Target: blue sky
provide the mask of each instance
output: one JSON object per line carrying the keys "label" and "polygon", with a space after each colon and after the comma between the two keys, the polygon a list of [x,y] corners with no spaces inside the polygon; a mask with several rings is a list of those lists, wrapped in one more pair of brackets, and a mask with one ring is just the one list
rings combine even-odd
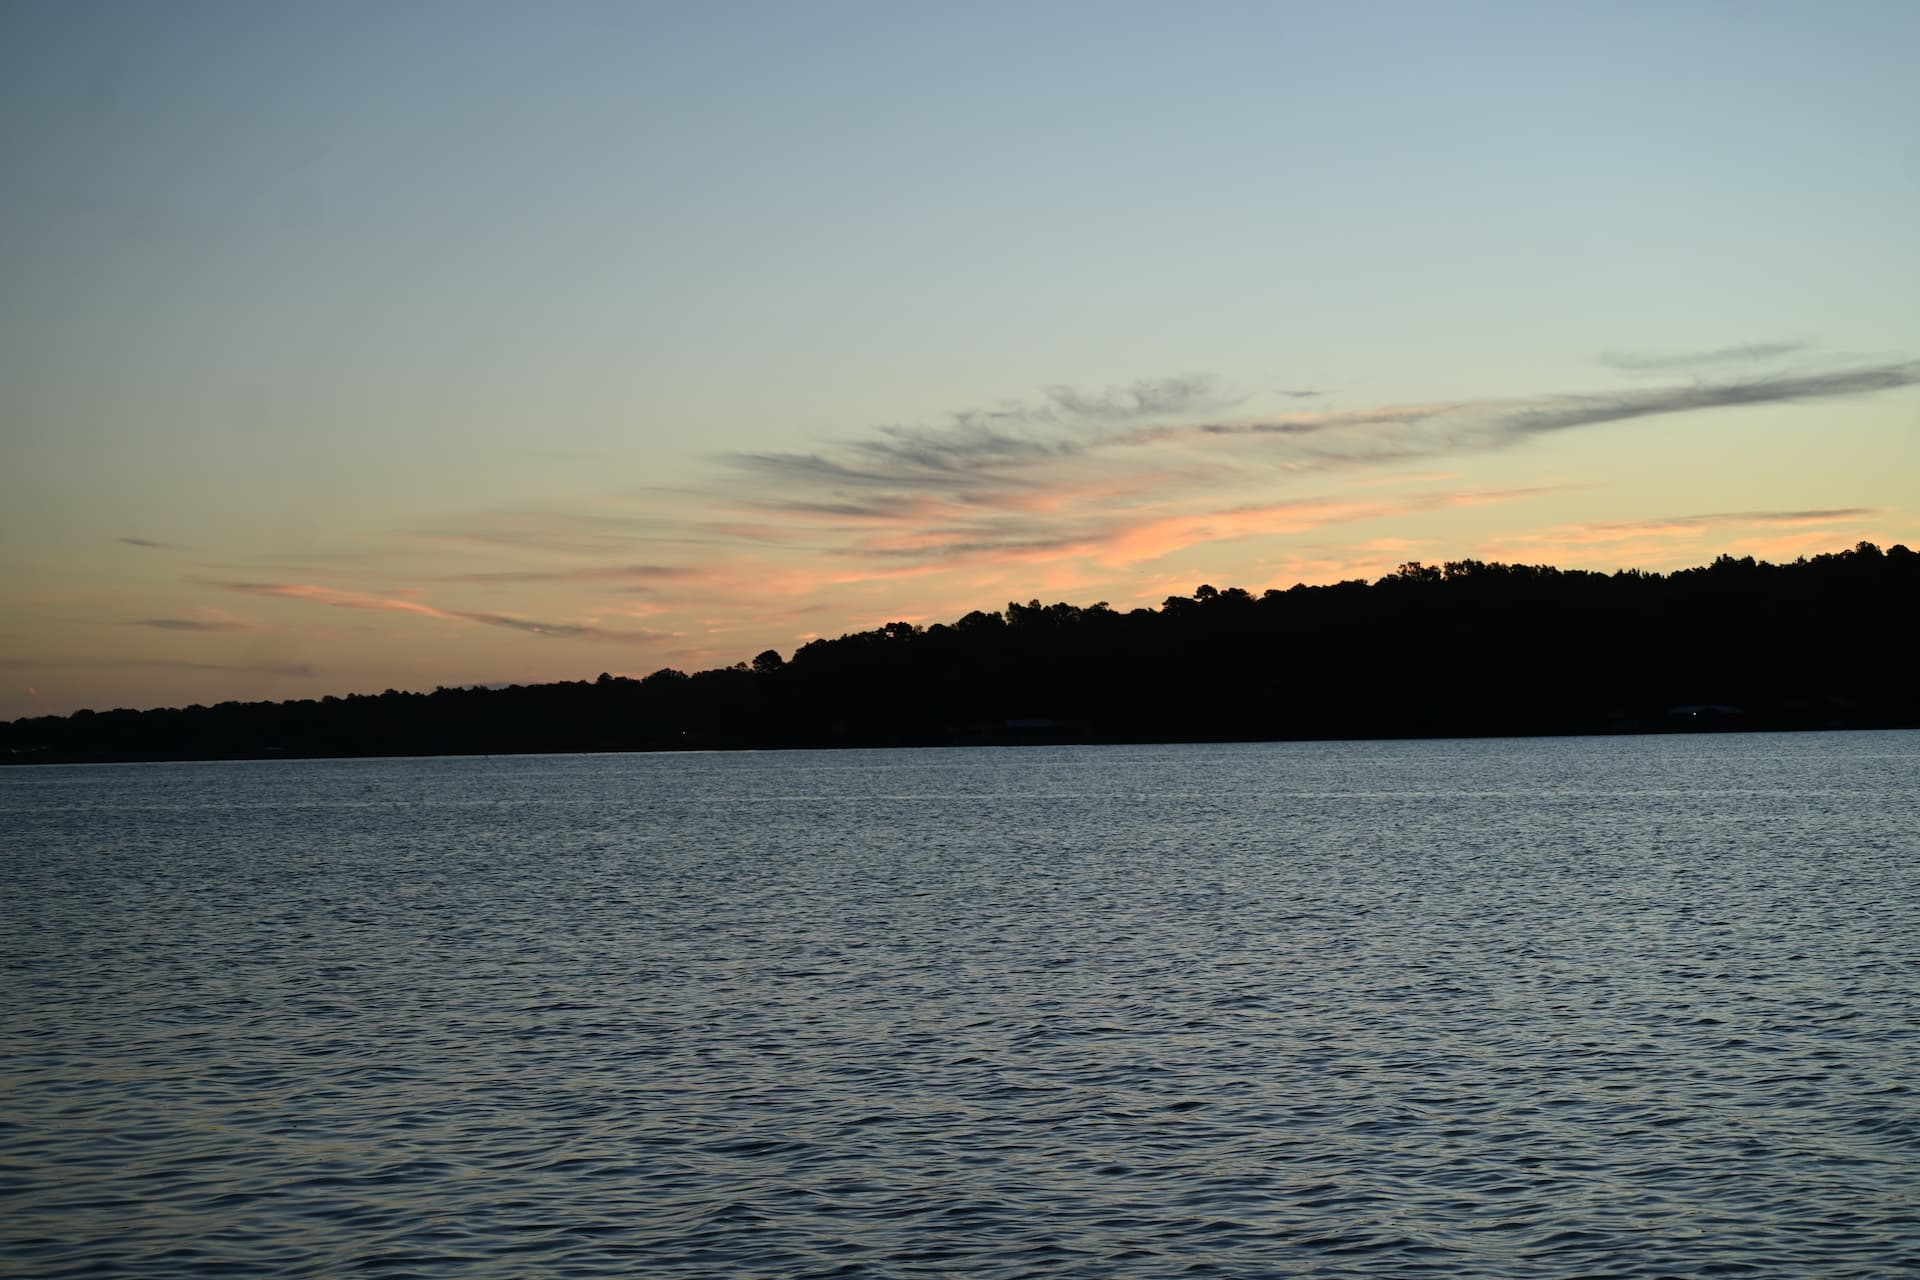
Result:
{"label": "blue sky", "polygon": [[1208,581],[1262,589],[1471,556],[1595,567],[1678,567],[1727,551],[1783,557],[1920,534],[1920,139],[1920,5],[1251,5],[17,4],[0,11],[0,275],[10,304],[0,310],[0,715],[713,666],[897,618],[930,622],[1032,596],[1132,606]]}

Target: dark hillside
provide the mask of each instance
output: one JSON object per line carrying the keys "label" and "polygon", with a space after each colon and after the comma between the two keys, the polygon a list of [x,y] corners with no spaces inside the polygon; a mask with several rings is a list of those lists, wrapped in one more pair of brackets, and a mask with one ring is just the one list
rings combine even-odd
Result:
{"label": "dark hillside", "polygon": [[785,662],[773,651],[728,669],[489,690],[473,689],[47,717],[0,723],[0,752],[11,762],[1020,742],[1503,735],[1691,730],[1920,726],[1920,665],[1913,657],[1920,604],[1920,554],[1864,543],[1850,551],[1779,565],[1724,556],[1709,566],[1662,575],[1629,570],[1611,574],[1463,561],[1435,568],[1411,563],[1381,580],[1253,594],[1204,586],[1155,610],[1031,603],[923,629],[903,623],[806,645]]}

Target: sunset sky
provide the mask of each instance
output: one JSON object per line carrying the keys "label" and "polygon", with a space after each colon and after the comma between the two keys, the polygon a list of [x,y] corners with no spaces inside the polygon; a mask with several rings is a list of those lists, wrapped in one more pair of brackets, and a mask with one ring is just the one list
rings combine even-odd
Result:
{"label": "sunset sky", "polygon": [[9,3],[0,20],[0,716],[703,669],[898,619],[929,623],[1032,598],[1132,607],[1210,583],[1259,591],[1470,557],[1612,571],[1920,540],[1920,3],[1018,3]]}

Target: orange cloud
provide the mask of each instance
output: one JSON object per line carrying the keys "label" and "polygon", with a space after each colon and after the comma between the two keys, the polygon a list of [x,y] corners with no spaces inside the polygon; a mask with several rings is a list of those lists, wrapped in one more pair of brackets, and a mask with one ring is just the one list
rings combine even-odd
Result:
{"label": "orange cloud", "polygon": [[308,601],[334,607],[368,610],[404,612],[436,618],[453,619],[458,615],[411,600],[379,597],[317,585],[234,582],[218,582],[211,584],[235,591],[264,596]]}
{"label": "orange cloud", "polygon": [[[1465,553],[1463,545],[1432,553],[1425,515],[1527,500],[1548,488],[1438,489],[1455,478],[1441,457],[1488,451],[1545,435],[1666,414],[1880,392],[1920,381],[1920,368],[1906,366],[1582,396],[1465,400],[1225,419],[1197,385],[1158,386],[1116,398],[1061,395],[1031,409],[958,416],[948,426],[888,428],[820,452],[736,457],[729,484],[602,496],[592,509],[487,510],[408,534],[421,552],[483,554],[484,563],[437,562],[419,582],[488,588],[552,587],[602,595],[571,602],[564,623],[450,606],[456,587],[435,585],[433,600],[388,583],[357,591],[303,580],[314,568],[252,568],[226,588],[339,609],[390,612],[562,638],[664,643],[711,627],[714,637],[676,654],[740,658],[714,650],[736,635],[747,653],[766,645],[768,628],[805,625],[830,634],[838,617],[854,628],[886,617],[944,618],[981,605],[982,595],[1082,592],[1152,601],[1211,577],[1223,585],[1278,586],[1379,576],[1404,559]],[[1822,548],[1863,512],[1688,514],[1655,521],[1555,525],[1486,542],[1475,554],[1498,559],[1675,559],[1677,549],[1719,532],[1774,547],[1804,537]],[[1354,475],[1338,492],[1300,494],[1297,478],[1341,467]],[[1356,546],[1298,545],[1319,530],[1352,525]],[[599,624],[644,616],[663,630],[619,630]],[[327,580],[372,583],[338,562]],[[1447,520],[1457,530],[1488,521]]]}
{"label": "orange cloud", "polygon": [[337,608],[392,612],[510,629],[537,636],[621,642],[646,642],[659,638],[657,633],[640,630],[617,630],[581,624],[543,622],[495,612],[444,609],[411,599],[377,596],[314,584],[285,584],[229,581],[211,583],[229,590],[270,597],[300,600]]}
{"label": "orange cloud", "polygon": [[1316,498],[1180,512],[1135,512],[1055,526],[1029,525],[945,526],[872,535],[853,541],[846,550],[853,556],[916,558],[953,567],[980,564],[1031,564],[1086,559],[1116,569],[1160,558],[1193,546],[1265,536],[1296,534],[1329,525],[1457,507],[1472,507],[1530,497],[1550,490],[1532,487],[1516,489],[1413,494],[1395,500]]}

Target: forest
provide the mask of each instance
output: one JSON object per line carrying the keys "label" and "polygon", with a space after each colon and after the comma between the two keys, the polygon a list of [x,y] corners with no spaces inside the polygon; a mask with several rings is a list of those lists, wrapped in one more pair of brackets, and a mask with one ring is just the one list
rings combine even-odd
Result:
{"label": "forest", "polygon": [[1723,555],[1710,565],[1667,573],[1583,571],[1471,561],[1406,565],[1380,579],[1263,592],[1203,585],[1154,609],[1030,602],[926,627],[901,622],[804,645],[788,658],[771,649],[728,668],[522,686],[445,688],[283,702],[93,711],[0,723],[0,760],[9,763],[706,749],[1577,734],[1920,727],[1919,553],[1868,544],[1783,565]]}

